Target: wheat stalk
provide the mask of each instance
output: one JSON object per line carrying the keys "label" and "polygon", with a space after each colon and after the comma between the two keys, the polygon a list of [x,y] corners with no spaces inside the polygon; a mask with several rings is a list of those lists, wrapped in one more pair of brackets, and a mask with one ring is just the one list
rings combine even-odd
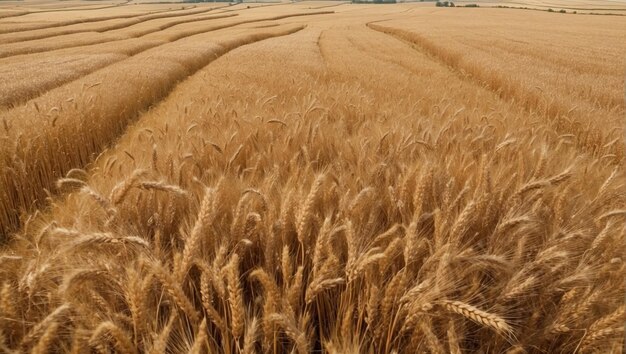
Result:
{"label": "wheat stalk", "polygon": [[266,315],[269,322],[273,323],[282,328],[289,337],[293,340],[296,345],[297,352],[301,354],[310,353],[309,345],[306,333],[302,332],[295,324],[292,319],[287,318],[285,315],[276,313]]}
{"label": "wheat stalk", "polygon": [[21,343],[22,348],[26,347],[36,339],[41,337],[48,327],[54,323],[58,322],[62,317],[67,315],[71,311],[71,306],[68,304],[64,304],[59,306],[53,311],[49,313],[46,317],[30,329],[26,335],[22,338]]}
{"label": "wheat stalk", "polygon": [[199,322],[199,316],[197,310],[189,299],[185,294],[176,280],[163,266],[156,263],[151,264],[151,268],[156,278],[157,278],[168,294],[172,299],[184,312],[193,322]]}
{"label": "wheat stalk", "polygon": [[232,333],[235,338],[239,338],[243,336],[245,321],[245,313],[244,311],[245,307],[243,299],[243,294],[239,274],[239,258],[237,254],[232,255],[226,273],[227,278],[228,302],[229,303],[231,316],[230,321]]}
{"label": "wheat stalk", "polygon": [[201,237],[212,221],[213,209],[214,191],[209,189],[205,191],[205,195],[202,201],[200,209],[195,223],[190,235],[186,240],[184,250],[183,250],[181,262],[177,270],[177,277],[183,278],[188,270],[194,256],[198,251],[200,245]]}
{"label": "wheat stalk", "polygon": [[161,332],[155,335],[155,337],[153,341],[152,346],[149,351],[150,354],[161,354],[166,352],[170,335],[173,329],[176,322],[179,318],[177,312],[172,312],[165,326]]}
{"label": "wheat stalk", "polygon": [[201,354],[206,342],[208,338],[207,329],[207,324],[206,319],[203,319],[199,327],[193,343],[189,353],[194,354]]}
{"label": "wheat stalk", "polygon": [[31,353],[36,354],[42,354],[49,353],[51,348],[50,347],[54,340],[56,335],[59,328],[59,322],[52,322],[46,329],[41,337],[33,348]]}
{"label": "wheat stalk", "polygon": [[244,344],[242,352],[244,354],[252,354],[256,353],[254,347],[256,343],[259,329],[258,322],[257,318],[255,317],[247,324],[246,328],[244,340]]}
{"label": "wheat stalk", "polygon": [[321,192],[321,188],[326,178],[326,175],[319,175],[315,180],[304,203],[300,209],[296,220],[298,238],[302,244],[305,238],[305,233],[307,229],[311,214],[312,213],[319,194]]}

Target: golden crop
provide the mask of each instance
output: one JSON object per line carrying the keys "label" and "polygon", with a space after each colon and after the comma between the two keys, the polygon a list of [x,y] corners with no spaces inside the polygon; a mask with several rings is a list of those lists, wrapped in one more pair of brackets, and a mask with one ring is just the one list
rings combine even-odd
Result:
{"label": "golden crop", "polygon": [[[160,5],[102,4],[73,12],[79,0],[53,10],[63,13],[58,24],[29,22],[47,8],[24,4],[0,14],[0,38],[13,38],[0,52],[12,45],[32,54],[7,54],[0,68],[0,122],[0,352],[15,353],[474,353],[623,353],[626,216],[623,85],[626,24],[620,16],[578,15],[507,9],[435,8],[433,4],[360,5],[319,2],[168,9]],[[10,20],[19,24],[14,31],[5,31]],[[34,43],[51,43],[31,52]]]}

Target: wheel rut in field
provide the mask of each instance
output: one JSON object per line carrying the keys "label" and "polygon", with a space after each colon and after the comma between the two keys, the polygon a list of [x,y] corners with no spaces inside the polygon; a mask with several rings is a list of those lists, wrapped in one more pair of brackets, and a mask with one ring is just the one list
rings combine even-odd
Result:
{"label": "wheel rut in field", "polygon": [[[62,12],[81,11],[85,11],[98,10],[119,7],[124,6],[128,6],[129,4],[132,0],[127,0],[125,1],[120,3],[109,5],[97,7],[84,8],[78,7],[65,8],[34,11],[28,12],[31,13],[45,13]],[[86,7],[90,5],[88,5],[83,6]]]}
{"label": "wheel rut in field", "polygon": [[[38,53],[61,49],[113,42],[126,39],[139,38],[162,31],[164,29],[158,26],[154,28],[136,33],[124,34],[125,33],[115,34],[105,32],[101,33],[106,37],[96,38],[84,35],[91,34],[96,34],[99,32],[85,32],[70,34],[52,41],[48,38],[30,41],[10,43],[2,46],[0,49],[0,58],[4,58],[21,55]],[[263,18],[243,20],[226,24],[211,26],[201,26],[169,36],[170,41],[193,35],[248,23],[283,19],[291,17],[327,14],[333,13],[333,11],[319,11],[315,12],[289,14]],[[184,24],[184,22],[167,27],[166,28]]]}
{"label": "wheel rut in field", "polygon": [[[155,41],[148,43],[137,43],[138,49],[127,55],[109,59],[105,62],[99,62],[91,63],[91,68],[82,68],[73,75],[68,75],[64,77],[55,76],[53,75],[47,78],[43,75],[39,77],[39,83],[37,88],[26,85],[29,81],[25,78],[17,81],[26,83],[22,89],[13,86],[5,92],[2,92],[2,86],[0,83],[0,108],[12,109],[40,96],[47,92],[63,85],[79,79],[97,70],[102,69],[133,57],[151,49],[157,48],[160,46],[175,42],[191,36],[232,27],[244,24],[259,22],[276,21],[276,17],[255,20],[246,20],[224,25],[217,25],[204,32],[196,33],[198,31],[187,32],[168,40]],[[47,57],[45,53],[35,53],[31,55],[41,55],[40,62],[33,61],[32,67],[41,67],[41,63],[46,61]],[[108,54],[113,55],[117,52],[107,51],[103,51],[102,54]],[[104,43],[99,43],[91,46],[97,46]],[[290,15],[279,19],[285,18],[296,15]],[[224,15],[221,18],[234,15]],[[58,50],[69,49],[71,48],[64,48]],[[2,64],[2,59],[0,59],[0,64]],[[26,55],[26,59],[30,58]],[[16,81],[15,77],[12,81]]]}
{"label": "wheel rut in field", "polygon": [[[55,181],[71,169],[84,167],[121,135],[129,123],[139,118],[142,112],[166,98],[176,85],[230,50],[265,39],[291,34],[303,29],[303,25],[287,25],[282,27],[235,35],[209,41],[200,46],[196,40],[173,44],[167,48],[161,48],[87,76],[83,79],[50,93],[33,104],[0,114],[6,132],[0,138],[0,160],[5,168],[0,173],[0,240],[7,239],[8,235],[20,227],[20,213],[26,213],[43,204],[49,190],[53,190]],[[42,132],[27,143],[21,142],[19,131],[34,131]]]}
{"label": "wheel rut in field", "polygon": [[548,101],[541,93],[524,88],[520,83],[510,81],[496,73],[490,72],[475,64],[464,60],[462,54],[439,46],[415,32],[384,26],[374,23],[367,23],[368,28],[389,35],[402,41],[412,48],[447,66],[450,70],[461,78],[468,80],[476,85],[492,91],[501,99],[529,113],[541,112],[557,134],[573,134],[576,139],[575,144],[578,150],[596,156],[613,155],[612,164],[621,165],[624,157],[624,150],[622,144],[607,144],[607,141],[612,141],[614,137],[610,136],[604,137],[596,131],[585,128],[576,119],[583,121],[588,118],[584,115],[574,115],[572,109],[555,100]]}
{"label": "wheel rut in field", "polygon": [[25,11],[11,10],[15,12],[14,13],[10,13],[0,14],[0,20],[5,19],[10,19],[10,18],[23,16],[28,14],[30,13]]}
{"label": "wheel rut in field", "polygon": [[[473,51],[493,56],[495,60],[507,61],[503,56],[508,55],[513,55],[518,58],[535,62],[534,64],[529,64],[566,75],[578,76],[579,75],[611,75],[612,68],[603,67],[599,64],[590,66],[584,65],[579,65],[580,61],[575,61],[567,60],[547,54],[548,50],[529,51],[493,41],[489,42],[489,47],[468,41],[462,43]],[[587,94],[586,90],[575,90],[568,92],[576,102],[580,102],[591,106],[595,109],[610,111],[616,109],[624,109],[624,104],[623,97],[616,98],[606,91],[602,94],[598,92],[594,95]],[[537,89],[550,90],[547,88],[537,86]],[[591,91],[594,85],[588,85],[588,90]]]}
{"label": "wheel rut in field", "polygon": [[[451,51],[439,46],[417,33],[405,30],[380,25],[376,23],[368,23],[367,27],[375,31],[386,34],[399,40],[415,50],[424,54],[449,68],[455,74],[478,85],[497,93],[503,99],[510,99],[511,93],[505,94],[503,84],[498,82],[495,78],[489,78],[486,74],[480,75],[479,68],[463,62],[462,54]],[[512,90],[510,88],[507,92]]]}
{"label": "wheel rut in field", "polygon": [[[15,17],[18,17],[31,14],[50,13],[61,12],[80,11],[99,10],[118,7],[126,6],[133,0],[128,0],[121,3],[110,5],[98,7],[88,8],[75,7],[67,8],[43,10],[28,11],[28,10],[14,14],[8,14],[0,17],[0,19]],[[89,5],[85,5],[84,7],[91,6]]]}
{"label": "wheel rut in field", "polygon": [[[72,53],[68,53],[68,57],[79,58],[82,54],[77,53],[78,47],[63,48],[52,51],[22,55],[24,60],[20,64],[29,66],[35,70],[44,67],[44,72],[38,78],[38,87],[29,86],[32,70],[22,69],[9,71],[13,82],[19,82],[25,84],[21,88],[13,86],[8,90],[3,90],[0,82],[0,108],[4,107],[10,109],[42,95],[46,92],[67,83],[78,79],[95,71],[129,58],[151,49],[186,38],[195,34],[190,34],[173,40],[143,41],[137,38],[123,39],[116,42],[129,41],[138,41],[129,45],[130,47],[120,53],[114,49],[104,49],[100,52],[97,51],[98,46],[108,43],[108,42],[83,46],[84,49],[96,49],[84,58],[88,61],[90,57],[99,57],[96,61],[90,61],[80,66],[75,75],[59,76],[52,75],[46,76],[51,73],[46,70],[51,53],[63,56],[62,51],[67,50],[73,50]],[[11,63],[15,61],[13,56],[7,58],[0,58],[0,66],[4,59],[9,60],[4,62],[5,67],[10,67]],[[218,19],[235,16],[234,15],[214,16],[212,19]],[[15,77],[15,73],[24,73],[26,77],[19,79]],[[61,63],[55,72],[68,68]],[[2,75],[0,70],[0,79]]]}
{"label": "wheel rut in field", "polygon": [[[167,9],[165,10],[161,10],[135,14],[125,14],[76,19],[49,23],[29,23],[19,24],[19,27],[16,27],[17,23],[4,23],[0,22],[0,34],[14,33],[61,27],[74,25],[77,24],[84,24],[103,21],[119,19],[127,19],[145,16],[167,13],[177,11],[181,11],[180,9],[176,10]],[[188,10],[194,7],[189,7],[182,10]],[[1,16],[0,20],[3,19]]]}
{"label": "wheel rut in field", "polygon": [[[180,10],[162,13],[134,16],[130,18],[111,18],[101,21],[95,21],[87,23],[81,22],[57,27],[53,29],[47,28],[42,29],[12,32],[13,31],[0,34],[0,44],[15,43],[48,38],[77,33],[94,32],[99,33],[128,27],[149,21],[171,18],[184,18],[190,16],[200,15],[219,10],[219,8],[212,8],[208,9],[203,9],[192,11],[184,10]],[[186,21],[180,20],[178,22],[172,21],[172,26]],[[180,11],[188,11],[184,13],[175,13]]]}
{"label": "wheel rut in field", "polygon": [[324,67],[327,67],[327,60],[325,52],[322,45],[322,41],[325,33],[325,30],[321,30],[318,36],[316,43],[318,51],[324,65]]}

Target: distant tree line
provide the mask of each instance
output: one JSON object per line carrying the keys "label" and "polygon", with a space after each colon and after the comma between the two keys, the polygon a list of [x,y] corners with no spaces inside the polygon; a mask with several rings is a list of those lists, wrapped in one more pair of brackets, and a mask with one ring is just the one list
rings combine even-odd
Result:
{"label": "distant tree line", "polygon": [[395,0],[352,0],[352,3],[371,3],[380,4],[397,3],[397,1]]}
{"label": "distant tree line", "polygon": [[[453,3],[455,2],[447,1],[437,1],[436,4],[437,7],[455,7],[457,6]],[[477,4],[467,4],[463,7],[479,7],[479,5]],[[463,5],[458,5],[462,7]]]}
{"label": "distant tree line", "polygon": [[183,0],[184,3],[195,3],[214,2],[227,2],[240,3],[243,1],[241,0]]}

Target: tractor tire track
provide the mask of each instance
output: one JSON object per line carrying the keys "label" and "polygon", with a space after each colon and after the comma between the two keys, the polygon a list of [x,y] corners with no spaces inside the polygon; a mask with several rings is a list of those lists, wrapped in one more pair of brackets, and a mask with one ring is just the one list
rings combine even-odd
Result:
{"label": "tractor tire track", "polygon": [[192,11],[180,14],[181,13],[170,12],[146,15],[142,15],[136,18],[124,19],[120,20],[117,18],[101,21],[92,22],[88,24],[80,23],[61,27],[53,30],[49,29],[35,30],[31,31],[11,32],[4,34],[0,34],[0,44],[4,44],[35,40],[54,37],[76,33],[91,32],[104,32],[112,30],[125,28],[134,25],[148,21],[176,17],[183,17],[197,15],[207,13],[215,10],[218,8],[211,8]]}
{"label": "tractor tire track", "polygon": [[[84,59],[80,62],[70,63],[65,66],[58,64],[54,66],[58,68],[54,72],[47,69],[50,65],[50,54],[57,54],[61,57],[65,57],[62,49],[56,51],[29,55],[23,58],[15,57],[0,59],[0,108],[10,109],[42,95],[51,90],[78,79],[93,72],[130,58],[147,50],[151,49],[189,37],[199,33],[187,33],[182,36],[168,39],[152,40],[131,39],[118,41],[128,47],[122,53],[117,47],[97,53],[97,48],[103,44],[98,44],[83,47],[79,52],[89,52],[89,47],[93,47],[94,52],[88,56],[80,54]],[[203,33],[234,27],[242,23],[238,23],[230,26],[215,28]],[[33,76],[37,77],[37,86],[33,88],[32,81]],[[71,52],[72,57],[78,55]],[[64,75],[58,74],[66,70]],[[268,21],[266,18],[258,21]],[[270,24],[275,27],[280,24]],[[36,69],[25,70],[28,67]],[[67,48],[74,52],[73,48]],[[258,28],[268,28],[268,26]],[[37,70],[41,71],[38,75]],[[16,62],[13,66],[9,66]]]}
{"label": "tractor tire track", "polygon": [[[99,10],[118,7],[127,6],[132,0],[124,1],[126,2],[111,5],[98,7],[88,8],[84,8],[78,7],[55,9],[35,11],[25,11],[14,14],[0,15],[0,19],[16,17],[20,17],[26,15],[32,14],[49,13],[59,12],[82,11]],[[91,6],[92,5],[87,5],[83,7]]]}
{"label": "tractor tire track", "polygon": [[[301,25],[290,25],[284,27],[226,36],[198,45],[199,38],[160,47],[91,74],[60,89],[50,92],[32,104],[0,114],[6,130],[5,135],[0,138],[0,157],[3,168],[0,174],[0,239],[6,239],[10,233],[20,227],[20,211],[28,211],[43,204],[47,190],[54,190],[54,182],[71,169],[83,167],[108,146],[123,132],[129,123],[140,117],[140,113],[166,98],[176,85],[230,50],[265,39],[295,33],[305,27]],[[35,129],[42,132],[28,143],[20,142],[20,133],[24,129]],[[58,159],[51,159],[50,156],[64,156]]]}
{"label": "tractor tire track", "polygon": [[[162,26],[143,31],[133,34],[114,33],[106,32],[102,33],[94,32],[88,32],[78,33],[57,37],[55,41],[48,39],[42,39],[24,42],[13,43],[5,45],[0,48],[0,58],[5,58],[19,55],[45,52],[55,50],[116,41],[132,38],[138,38],[161,31],[165,28],[173,27],[177,25],[181,25],[191,21],[175,24],[171,26]],[[277,20],[292,17],[335,13],[331,11],[320,11],[316,12],[289,14],[263,18],[245,20],[219,25],[208,25],[204,26],[200,25],[191,29],[168,35],[159,34],[159,38],[153,39],[163,39],[171,41],[192,35],[248,23]],[[94,34],[99,34],[99,36],[94,36]]]}
{"label": "tractor tire track", "polygon": [[496,73],[487,71],[473,63],[465,61],[462,54],[439,46],[416,33],[410,31],[368,23],[367,28],[389,35],[402,41],[414,49],[425,54],[446,66],[454,73],[464,79],[472,81],[476,85],[492,91],[501,99],[512,104],[529,113],[534,112],[541,112],[549,121],[553,130],[558,134],[571,134],[576,137],[575,144],[579,151],[588,153],[594,156],[614,155],[613,163],[619,165],[623,163],[625,153],[622,144],[607,144],[607,142],[615,140],[613,135],[604,136],[595,130],[585,128],[577,119],[581,121],[589,121],[588,117],[576,113],[570,108],[555,100],[549,101],[539,92],[528,90],[519,83],[507,80]]}
{"label": "tractor tire track", "polygon": [[38,30],[55,28],[80,24],[85,24],[110,20],[121,19],[130,19],[138,17],[169,13],[176,11],[189,10],[195,8],[195,6],[192,6],[182,9],[173,10],[171,9],[155,11],[150,11],[138,14],[125,14],[106,16],[68,20],[50,23],[4,23],[0,23],[0,34],[13,33]]}

